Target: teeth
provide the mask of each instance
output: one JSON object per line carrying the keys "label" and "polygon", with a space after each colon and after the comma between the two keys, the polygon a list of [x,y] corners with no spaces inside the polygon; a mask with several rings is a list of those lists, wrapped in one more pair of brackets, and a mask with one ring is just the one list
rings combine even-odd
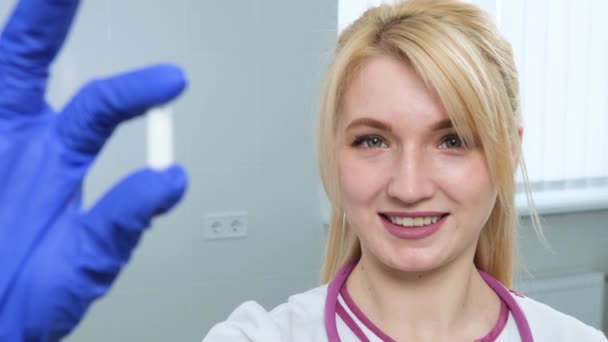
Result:
{"label": "teeth", "polygon": [[441,217],[439,215],[434,217],[418,217],[414,218],[404,217],[389,217],[390,221],[395,224],[407,227],[417,227],[436,223]]}

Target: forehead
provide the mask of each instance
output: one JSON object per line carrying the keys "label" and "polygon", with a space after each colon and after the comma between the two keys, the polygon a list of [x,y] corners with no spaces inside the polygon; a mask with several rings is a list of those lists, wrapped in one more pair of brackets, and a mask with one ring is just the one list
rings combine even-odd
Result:
{"label": "forehead", "polygon": [[358,72],[352,80],[344,95],[339,121],[341,127],[346,127],[351,120],[367,117],[393,124],[397,124],[401,122],[429,125],[438,121],[448,118],[436,92],[429,89],[410,63],[404,60],[388,56],[378,56],[370,58],[363,62]]}

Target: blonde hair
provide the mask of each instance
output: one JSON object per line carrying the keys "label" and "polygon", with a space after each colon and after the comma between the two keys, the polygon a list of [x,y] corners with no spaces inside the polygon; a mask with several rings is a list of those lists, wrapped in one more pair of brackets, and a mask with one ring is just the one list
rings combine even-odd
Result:
{"label": "blonde hair", "polygon": [[332,206],[322,281],[329,282],[341,266],[361,256],[360,242],[350,228],[340,204],[337,167],[335,158],[336,132],[341,103],[346,89],[364,61],[375,56],[393,56],[409,62],[429,87],[435,90],[460,136],[466,141],[473,141],[479,145],[485,156],[491,176],[498,189],[497,200],[480,235],[474,260],[476,267],[487,272],[507,286],[511,286],[515,248],[515,236],[518,218],[514,202],[515,188],[514,170],[516,166],[512,160],[513,148],[519,157],[526,182],[525,166],[519,152],[521,148],[518,133],[521,121],[517,72],[510,44],[502,37],[487,15],[476,6],[454,0],[409,0],[390,5],[386,4],[368,10],[341,34],[324,83],[317,129],[317,154],[323,186]]}

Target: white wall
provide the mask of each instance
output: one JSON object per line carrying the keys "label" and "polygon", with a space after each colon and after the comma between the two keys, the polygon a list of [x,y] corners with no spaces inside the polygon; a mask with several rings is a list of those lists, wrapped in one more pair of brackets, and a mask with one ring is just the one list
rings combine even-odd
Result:
{"label": "white wall", "polygon": [[[608,220],[608,210],[570,214],[548,215],[543,218],[543,230],[551,248],[544,247],[539,241],[533,229],[529,218],[523,218],[519,236],[520,259],[518,264],[519,274],[519,279],[525,279],[531,277],[554,276],[564,274],[574,274],[595,271],[608,273]],[[608,293],[605,293],[604,314],[603,332],[608,332]]]}

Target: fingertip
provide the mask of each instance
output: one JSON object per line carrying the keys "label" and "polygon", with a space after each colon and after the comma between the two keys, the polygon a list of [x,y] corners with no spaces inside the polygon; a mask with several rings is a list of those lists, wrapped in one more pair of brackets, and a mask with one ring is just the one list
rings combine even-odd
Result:
{"label": "fingertip", "polygon": [[165,64],[160,64],[155,67],[157,72],[162,75],[162,79],[163,79],[167,87],[173,90],[169,95],[168,100],[176,96],[185,90],[188,84],[188,79],[185,70],[177,64],[169,63],[163,63]]}
{"label": "fingertip", "polygon": [[169,167],[163,171],[163,175],[172,186],[177,189],[186,189],[189,181],[187,173],[184,167],[178,164],[176,164]]}
{"label": "fingertip", "polygon": [[92,221],[117,223],[121,230],[126,232],[139,231],[149,226],[150,220],[156,216],[167,212],[178,204],[185,194],[188,183],[188,179],[185,169],[179,165],[174,165],[164,170],[156,170],[145,168],[131,174],[121,181],[102,197],[98,203],[90,210],[89,215]]}
{"label": "fingertip", "polygon": [[157,214],[161,214],[167,211],[182,200],[186,192],[189,180],[187,173],[184,167],[178,164],[176,164],[169,167],[164,170],[160,171],[161,178],[166,187],[166,199],[161,207],[158,208]]}

